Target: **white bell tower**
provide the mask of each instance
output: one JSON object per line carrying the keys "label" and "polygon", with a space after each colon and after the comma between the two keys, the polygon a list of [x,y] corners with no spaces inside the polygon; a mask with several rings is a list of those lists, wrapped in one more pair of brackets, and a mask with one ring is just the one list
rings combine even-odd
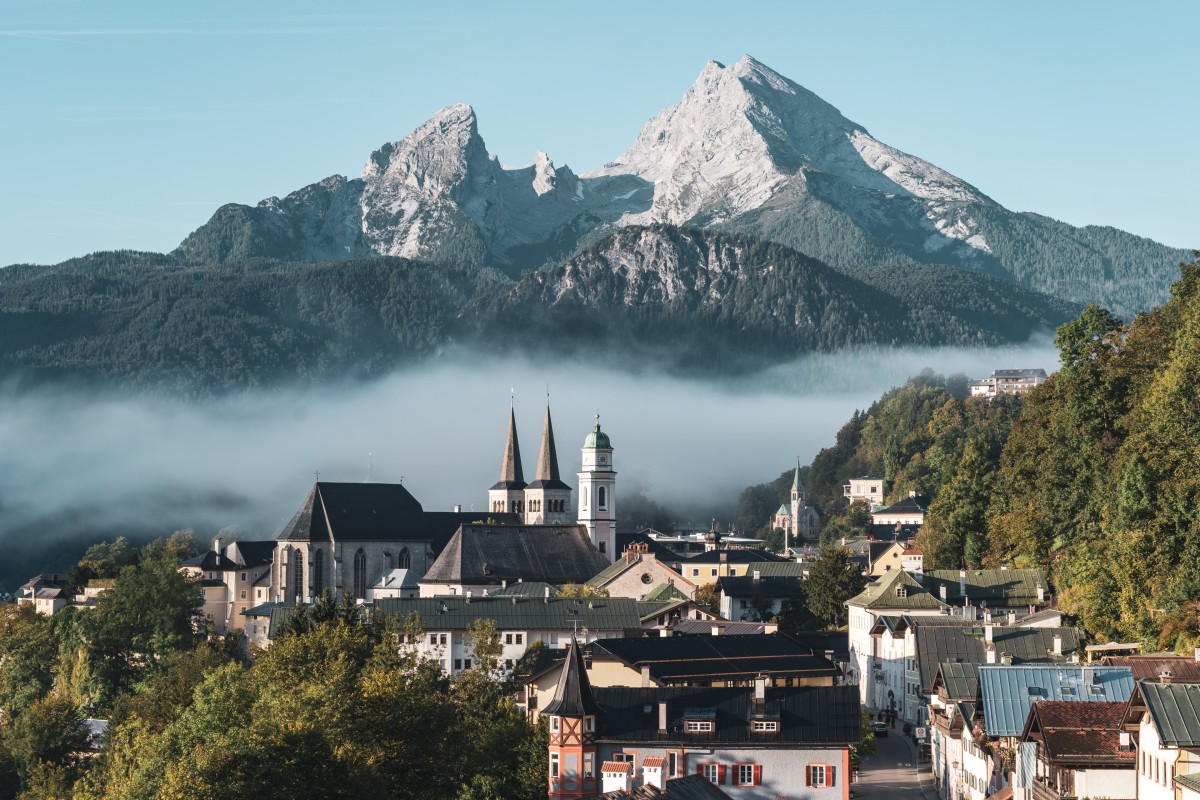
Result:
{"label": "white bell tower", "polygon": [[613,470],[611,441],[606,433],[602,433],[597,413],[595,429],[586,437],[582,450],[582,465],[579,474],[579,504],[578,523],[587,527],[589,536],[594,545],[612,562],[616,560],[616,521],[615,480],[617,473]]}

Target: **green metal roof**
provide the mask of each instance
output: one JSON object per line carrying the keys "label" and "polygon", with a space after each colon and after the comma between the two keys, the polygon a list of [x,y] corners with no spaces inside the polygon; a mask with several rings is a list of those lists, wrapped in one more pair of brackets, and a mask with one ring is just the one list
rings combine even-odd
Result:
{"label": "green metal roof", "polygon": [[861,593],[847,601],[847,605],[851,605],[871,609],[931,609],[947,607],[941,601],[932,595],[908,572],[901,570],[894,570],[887,573],[865,587]]}
{"label": "green metal roof", "polygon": [[665,607],[663,603],[645,603],[625,598],[602,598],[588,599],[566,598],[484,597],[469,598],[457,596],[430,598],[390,598],[377,600],[374,607],[377,614],[398,615],[401,619],[413,612],[418,614],[424,627],[431,630],[464,630],[478,620],[491,618],[501,630],[570,630],[574,628],[611,631],[641,629],[643,618]]}
{"label": "green metal roof", "polygon": [[688,596],[672,584],[666,583],[662,583],[657,586],[640,599],[645,602],[655,602],[673,600],[689,600]]}
{"label": "green metal roof", "polygon": [[946,689],[947,696],[950,701],[974,701],[978,695],[978,689],[979,683],[977,666],[973,664],[959,663],[942,663],[938,669]]}
{"label": "green metal roof", "polygon": [[[965,595],[975,605],[985,600],[990,606],[1048,605],[1049,584],[1042,569],[984,569],[980,570],[931,570],[924,573],[923,584],[932,595],[940,596],[940,586],[945,585],[947,602],[953,604],[961,603]],[[1036,588],[1040,585],[1044,590],[1044,599],[1038,601]]]}
{"label": "green metal roof", "polygon": [[584,448],[611,449],[612,447],[609,436],[601,430],[598,417],[593,431],[588,434],[583,445]]}
{"label": "green metal roof", "polygon": [[1163,744],[1172,747],[1200,747],[1200,683],[1174,683],[1166,684],[1144,680],[1139,682],[1138,686],[1151,720]]}

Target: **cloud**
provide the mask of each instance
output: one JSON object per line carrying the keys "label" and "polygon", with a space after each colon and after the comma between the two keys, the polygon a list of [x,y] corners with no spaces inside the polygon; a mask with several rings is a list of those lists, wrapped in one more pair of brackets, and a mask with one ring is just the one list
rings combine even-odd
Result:
{"label": "cloud", "polygon": [[42,390],[0,396],[5,409],[0,424],[0,545],[17,532],[24,540],[47,541],[83,533],[101,539],[141,530],[165,534],[184,526],[206,534],[234,525],[253,537],[272,538],[300,504],[315,479],[339,481],[402,481],[428,510],[485,509],[488,487],[498,478],[512,387],[526,475],[535,471],[547,383],[563,479],[574,485],[581,443],[600,413],[601,425],[612,437],[619,492],[636,486],[681,515],[679,522],[703,524],[714,507],[731,511],[743,487],[773,479],[798,457],[806,464],[852,414],[923,368],[980,377],[999,367],[1056,367],[1056,352],[1044,340],[1025,347],[982,350],[878,350],[807,357],[749,378],[719,383],[620,373],[591,367],[585,362],[457,361],[408,370],[376,382],[249,393],[198,404],[172,399]]}

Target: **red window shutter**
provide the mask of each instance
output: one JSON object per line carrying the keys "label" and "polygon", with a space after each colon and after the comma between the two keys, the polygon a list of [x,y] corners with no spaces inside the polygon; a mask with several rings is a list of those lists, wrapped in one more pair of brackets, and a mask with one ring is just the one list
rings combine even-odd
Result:
{"label": "red window shutter", "polygon": [[754,765],[753,770],[753,781],[752,785],[756,786],[761,785],[761,781],[762,769],[761,765]]}
{"label": "red window shutter", "polygon": [[725,777],[726,769],[725,765],[718,765],[718,778],[717,785],[725,785]]}
{"label": "red window shutter", "polygon": [[836,786],[836,770],[834,766],[830,765],[826,766],[827,772],[827,786]]}
{"label": "red window shutter", "polygon": [[697,764],[696,770],[696,774],[704,775],[704,768],[705,764],[702,762]]}
{"label": "red window shutter", "polygon": [[805,783],[806,787],[812,787],[813,783],[813,769],[812,765],[806,766],[805,775]]}

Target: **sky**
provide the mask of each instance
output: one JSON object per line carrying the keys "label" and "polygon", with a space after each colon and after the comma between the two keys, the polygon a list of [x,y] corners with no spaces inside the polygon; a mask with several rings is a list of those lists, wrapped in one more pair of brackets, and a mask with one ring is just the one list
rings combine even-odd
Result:
{"label": "sky", "polygon": [[401,138],[442,107],[461,101],[474,105],[487,148],[508,166],[527,165],[538,149],[581,173],[618,157],[649,118],[679,99],[710,58],[729,65],[747,53],[824,98],[883,142],[934,162],[1015,211],[1035,211],[1070,223],[1112,225],[1177,247],[1200,247],[1200,165],[1195,146],[1200,128],[1200,65],[1191,42],[1200,22],[1200,4],[1185,2],[880,2],[627,2],[406,3],[384,0],[336,4],[299,1],[189,3],[60,0],[7,0],[0,9],[0,186],[0,263],[51,263],[107,248],[169,251],[225,202],[254,204],[336,174],[357,176],[374,148]]}

